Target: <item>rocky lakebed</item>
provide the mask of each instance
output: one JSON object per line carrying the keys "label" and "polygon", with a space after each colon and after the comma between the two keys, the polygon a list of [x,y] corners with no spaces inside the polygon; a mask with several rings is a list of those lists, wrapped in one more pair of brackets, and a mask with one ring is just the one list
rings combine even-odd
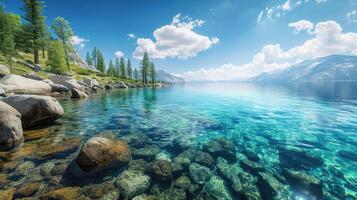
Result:
{"label": "rocky lakebed", "polygon": [[[326,174],[335,173],[333,177],[343,177],[339,170],[332,168],[324,169],[326,161],[319,156],[296,146],[288,145],[267,135],[263,135],[265,143],[254,142],[258,145],[256,149],[244,144],[255,139],[242,136],[238,139],[229,135],[202,136],[199,143],[188,137],[191,128],[186,129],[186,135],[178,133],[177,128],[173,125],[170,130],[154,126],[146,120],[152,111],[151,104],[140,104],[144,109],[129,111],[141,116],[141,120],[135,119],[131,116],[119,113],[112,113],[107,121],[103,121],[102,116],[90,113],[86,103],[92,98],[101,99],[102,104],[92,109],[102,109],[109,113],[116,105],[114,99],[105,99],[105,93],[112,92],[105,89],[118,88],[115,92],[125,92],[126,101],[132,101],[138,91],[143,92],[142,86],[132,86],[121,83],[110,85],[102,85],[92,79],[78,81],[69,76],[52,76],[48,81],[29,76],[5,75],[0,80],[0,92],[3,97],[0,102],[0,170],[0,199],[95,199],[108,200],[123,199],[146,200],[183,200],[187,199],[204,200],[222,200],[245,199],[249,200],[272,199],[355,199],[340,186],[324,182],[322,178],[310,172],[322,169]],[[205,131],[226,130],[226,126],[204,120],[191,113],[186,114],[194,120],[197,126],[205,127]],[[266,163],[267,158],[262,159],[262,154],[273,149],[275,153],[274,167]],[[157,119],[156,124],[180,124],[182,119],[170,117],[170,123],[162,117]],[[144,100],[154,102],[156,98],[160,98],[144,91]],[[356,159],[356,154],[349,151],[339,151],[342,156]],[[73,105],[82,105],[87,113],[74,109]],[[354,184],[347,181],[351,189]],[[259,144],[264,146],[263,150],[259,148]]]}

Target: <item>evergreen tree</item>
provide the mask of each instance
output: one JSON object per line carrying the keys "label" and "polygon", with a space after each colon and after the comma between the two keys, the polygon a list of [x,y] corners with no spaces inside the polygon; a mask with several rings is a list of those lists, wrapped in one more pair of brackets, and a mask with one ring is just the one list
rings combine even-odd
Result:
{"label": "evergreen tree", "polygon": [[152,61],[151,66],[150,71],[151,69],[150,74],[151,82],[154,83],[156,83],[156,72],[155,67],[153,62]]}
{"label": "evergreen tree", "polygon": [[31,48],[33,52],[34,58],[34,62],[39,65],[39,51],[43,46],[43,41],[46,34],[45,33],[46,31],[45,18],[42,14],[42,8],[43,6],[41,1],[39,0],[23,0],[24,4],[23,11],[26,13],[23,17],[26,23],[25,24],[25,30],[28,31],[27,33],[31,41],[31,43],[27,43],[32,45]]}
{"label": "evergreen tree", "polygon": [[97,62],[97,68],[100,72],[105,73],[106,69],[104,57],[99,49],[97,51],[97,59],[96,64]]}
{"label": "evergreen tree", "polygon": [[51,42],[50,43],[48,50],[48,64],[50,67],[50,71],[56,74],[63,74],[67,72],[68,70],[67,71],[65,52],[61,41],[56,40]]}
{"label": "evergreen tree", "polygon": [[112,61],[113,60],[110,60],[109,65],[107,72],[107,75],[113,77],[116,75],[116,71],[115,66]]}
{"label": "evergreen tree", "polygon": [[138,76],[140,76],[139,73],[138,69],[136,67],[134,70],[134,78],[136,81],[140,81],[139,80],[140,77]]}
{"label": "evergreen tree", "polygon": [[119,58],[116,58],[115,65],[116,73],[116,77],[118,77],[119,79],[120,75],[120,62]]}
{"label": "evergreen tree", "polygon": [[93,60],[89,52],[87,52],[86,58],[86,62],[89,66],[93,66]]}
{"label": "evergreen tree", "polygon": [[97,67],[97,61],[98,57],[97,59],[98,52],[98,48],[96,47],[95,46],[92,52],[92,55],[91,55],[94,67],[98,68]]}
{"label": "evergreen tree", "polygon": [[143,58],[142,62],[141,60],[141,65],[142,81],[145,84],[149,83],[148,82],[148,78],[150,71],[150,62],[149,57],[147,52],[145,52]]}
{"label": "evergreen tree", "polygon": [[134,78],[133,77],[133,69],[132,68],[130,59],[128,59],[127,66],[127,77],[130,79]]}
{"label": "evergreen tree", "polygon": [[71,71],[69,63],[69,56],[68,56],[70,51],[73,51],[73,47],[70,42],[71,37],[74,35],[73,31],[69,24],[69,22],[62,17],[57,17],[55,20],[54,25],[53,23],[52,28],[59,39],[62,43],[66,58],[66,64],[69,70],[70,71]]}
{"label": "evergreen tree", "polygon": [[16,53],[15,46],[14,38],[14,34],[11,22],[10,16],[8,15],[4,12],[2,7],[0,5],[0,50],[7,58],[10,66],[10,70],[12,74],[12,58],[15,54]]}
{"label": "evergreen tree", "polygon": [[126,76],[126,70],[125,61],[123,57],[121,57],[120,60],[120,78],[124,78],[125,80]]}

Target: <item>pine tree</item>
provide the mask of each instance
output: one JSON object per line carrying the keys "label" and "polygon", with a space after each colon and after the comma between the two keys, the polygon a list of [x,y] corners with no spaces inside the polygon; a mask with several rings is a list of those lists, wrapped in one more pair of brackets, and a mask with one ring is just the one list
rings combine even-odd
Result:
{"label": "pine tree", "polygon": [[10,68],[11,74],[12,72],[12,57],[16,54],[14,38],[14,34],[11,21],[10,16],[8,15],[4,12],[2,7],[0,5],[0,51],[7,57]]}
{"label": "pine tree", "polygon": [[96,64],[97,62],[97,68],[100,72],[105,73],[106,69],[104,57],[99,49],[97,51],[97,59]]}
{"label": "pine tree", "polygon": [[45,37],[46,27],[45,22],[45,18],[42,14],[42,8],[43,6],[41,1],[39,0],[23,0],[24,4],[23,10],[25,14],[23,17],[26,23],[25,24],[25,29],[30,38],[32,47],[31,48],[33,52],[34,58],[34,62],[39,65],[39,50],[42,48],[43,44],[43,38]]}
{"label": "pine tree", "polygon": [[142,62],[141,63],[142,67],[141,65],[142,81],[145,84],[149,83],[148,82],[148,78],[150,71],[150,62],[149,57],[147,52],[145,52],[143,58]]}
{"label": "pine tree", "polygon": [[110,60],[109,65],[107,72],[107,75],[113,77],[115,76],[116,72],[115,67],[112,61],[113,60]]}
{"label": "pine tree", "polygon": [[137,68],[135,68],[134,71],[134,79],[137,81],[139,81],[139,72]]}
{"label": "pine tree", "polygon": [[65,52],[62,44],[61,41],[56,40],[56,41],[51,41],[48,49],[48,64],[50,67],[50,71],[56,74],[63,74],[67,72],[68,70],[67,71]]}
{"label": "pine tree", "polygon": [[92,52],[92,55],[91,55],[94,67],[98,68],[97,67],[97,61],[98,57],[97,59],[98,52],[98,48],[96,47],[95,46]]}
{"label": "pine tree", "polygon": [[73,51],[73,47],[70,42],[71,37],[74,35],[73,31],[69,24],[69,22],[62,17],[58,17],[55,19],[55,23],[52,26],[52,28],[59,39],[62,43],[66,58],[66,64],[69,70],[70,71],[71,71],[69,63],[69,56],[68,56],[70,51]]}
{"label": "pine tree", "polygon": [[86,58],[86,62],[89,66],[93,66],[93,60],[89,52],[87,52]]}
{"label": "pine tree", "polygon": [[125,61],[123,57],[121,57],[120,62],[120,78],[121,78],[125,79],[126,77],[126,70]]}
{"label": "pine tree", "polygon": [[119,79],[120,75],[120,62],[119,58],[116,58],[115,65],[116,73],[116,77],[118,77]]}
{"label": "pine tree", "polygon": [[133,72],[130,59],[128,59],[127,66],[127,77],[130,79],[132,79],[133,75]]}
{"label": "pine tree", "polygon": [[153,62],[152,61],[151,66],[150,71],[151,69],[150,74],[151,82],[154,83],[156,83],[156,72],[155,67]]}

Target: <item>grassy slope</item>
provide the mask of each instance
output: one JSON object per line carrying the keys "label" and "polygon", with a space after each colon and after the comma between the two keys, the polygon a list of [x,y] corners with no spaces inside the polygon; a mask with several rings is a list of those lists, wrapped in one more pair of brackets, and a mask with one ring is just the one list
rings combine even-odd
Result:
{"label": "grassy slope", "polygon": [[[135,81],[130,79],[124,79],[112,77],[108,77],[101,73],[86,69],[81,68],[73,64],[71,64],[71,68],[72,72],[71,73],[75,79],[80,80],[87,78],[93,78],[97,80],[99,82],[105,84],[109,82],[115,82],[122,81],[126,83],[135,83]],[[40,64],[38,64],[42,67],[43,71],[37,72],[26,66],[12,61],[13,73],[19,75],[23,75],[31,72],[37,75],[46,79],[47,79],[50,72],[49,73],[49,68],[46,64],[47,60],[42,58],[42,54],[40,54]],[[33,57],[33,56],[34,55],[30,54],[21,53],[15,57],[15,59],[23,62],[27,62],[32,63]],[[10,65],[8,63],[4,56],[0,54],[0,64],[1,64],[8,66]],[[47,59],[47,54],[46,57]]]}

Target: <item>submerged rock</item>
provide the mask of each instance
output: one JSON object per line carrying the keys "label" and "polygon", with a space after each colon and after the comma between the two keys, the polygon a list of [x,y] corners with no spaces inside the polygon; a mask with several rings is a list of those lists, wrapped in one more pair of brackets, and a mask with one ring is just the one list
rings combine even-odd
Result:
{"label": "submerged rock", "polygon": [[142,158],[148,161],[150,161],[154,159],[157,154],[161,152],[161,150],[158,146],[154,145],[149,145],[143,148],[133,150],[133,156],[137,158]]}
{"label": "submerged rock", "polygon": [[323,188],[322,181],[316,177],[308,174],[302,171],[298,171],[286,169],[284,170],[283,171],[283,175],[286,179],[289,184],[293,189],[293,190],[297,191],[302,194],[308,199],[322,199],[323,195]]}
{"label": "submerged rock", "polygon": [[106,194],[101,198],[99,199],[102,200],[118,200],[120,196],[120,193],[118,191],[114,190],[114,191],[109,192]]}
{"label": "submerged rock", "polygon": [[0,149],[6,150],[11,149],[22,143],[24,139],[20,113],[14,109],[14,108],[7,104],[1,101],[0,102]]}
{"label": "submerged rock", "polygon": [[219,171],[226,179],[230,181],[231,184],[233,189],[238,192],[243,192],[243,187],[238,175],[240,172],[240,170],[239,165],[238,167],[236,163],[235,166],[233,166],[229,165],[227,161],[224,159],[220,157],[217,160],[217,167]]}
{"label": "submerged rock", "polygon": [[174,185],[176,187],[180,189],[186,190],[191,184],[191,182],[189,178],[189,177],[182,175],[184,176],[182,176],[175,180]]}
{"label": "submerged rock", "polygon": [[128,146],[126,142],[118,140],[110,140],[106,138],[98,137],[93,137],[85,143],[81,149],[79,154],[76,160],[78,164],[84,171],[89,172],[103,169],[113,164],[117,165],[122,166],[126,164],[130,161],[131,157],[131,153]]}
{"label": "submerged rock", "polygon": [[150,184],[150,177],[146,175],[145,176],[142,172],[130,170],[126,170],[117,177],[116,184],[117,188],[119,188],[120,193],[123,198],[129,199],[138,195],[142,194],[149,188]]}
{"label": "submerged rock", "polygon": [[207,152],[211,154],[216,157],[222,157],[230,161],[236,161],[236,145],[231,141],[227,139],[221,138],[219,138],[211,141],[203,145],[203,149]]}
{"label": "submerged rock", "polygon": [[139,195],[133,198],[132,200],[157,200],[157,197],[153,195],[141,194],[143,195]]}
{"label": "submerged rock", "polygon": [[147,169],[149,167],[149,163],[143,159],[138,159],[136,160],[131,160],[128,165],[128,169],[131,170],[139,171],[144,173]]}
{"label": "submerged rock", "polygon": [[229,192],[229,191],[224,181],[218,176],[212,176],[206,184],[205,186],[205,190],[212,196],[216,199],[219,200],[231,200],[233,199]]}
{"label": "submerged rock", "polygon": [[316,157],[305,151],[295,148],[278,148],[279,154],[279,159],[282,166],[282,167],[292,169],[302,170],[306,170],[315,168],[324,166],[323,165],[323,161],[320,157]]}
{"label": "submerged rock", "polygon": [[293,199],[292,194],[289,190],[289,187],[285,185],[276,179],[273,175],[263,172],[259,172],[259,174],[261,178],[258,182],[258,185],[262,194],[263,199],[278,199],[291,200]]}
{"label": "submerged rock", "polygon": [[67,187],[59,189],[47,193],[47,194],[42,195],[40,198],[42,200],[68,200],[79,199],[80,197],[79,188],[75,187]]}
{"label": "submerged rock", "polygon": [[18,198],[29,197],[34,195],[39,189],[41,185],[40,183],[27,183],[25,184],[24,184],[17,189],[14,195],[15,199]]}
{"label": "submerged rock", "polygon": [[210,178],[211,174],[211,173],[210,169],[204,166],[200,165],[196,163],[192,163],[189,167],[189,175],[190,177],[195,183],[199,184],[203,184]]}
{"label": "submerged rock", "polygon": [[15,94],[23,94],[44,95],[48,95],[50,94],[52,89],[49,84],[48,84],[44,82],[31,79],[16,75],[10,74],[9,74],[0,79],[0,83],[5,85],[9,87]]}
{"label": "submerged rock", "polygon": [[181,190],[176,188],[172,188],[167,190],[166,190],[162,193],[160,195],[158,199],[161,200],[186,200],[186,194],[184,190]]}
{"label": "submerged rock", "polygon": [[166,154],[168,153],[162,152],[160,153],[159,153],[155,156],[155,160],[165,160],[169,162],[171,162],[170,155]]}
{"label": "submerged rock", "polygon": [[25,128],[30,128],[39,125],[53,122],[59,118],[65,113],[62,107],[56,99],[52,97],[47,96],[29,95],[16,95],[8,97],[1,100],[15,108],[21,115],[22,126]]}
{"label": "submerged rock", "polygon": [[172,172],[171,164],[169,161],[163,160],[156,160],[152,162],[149,168],[149,171],[153,178],[159,181],[164,182],[171,181],[173,177]]}

